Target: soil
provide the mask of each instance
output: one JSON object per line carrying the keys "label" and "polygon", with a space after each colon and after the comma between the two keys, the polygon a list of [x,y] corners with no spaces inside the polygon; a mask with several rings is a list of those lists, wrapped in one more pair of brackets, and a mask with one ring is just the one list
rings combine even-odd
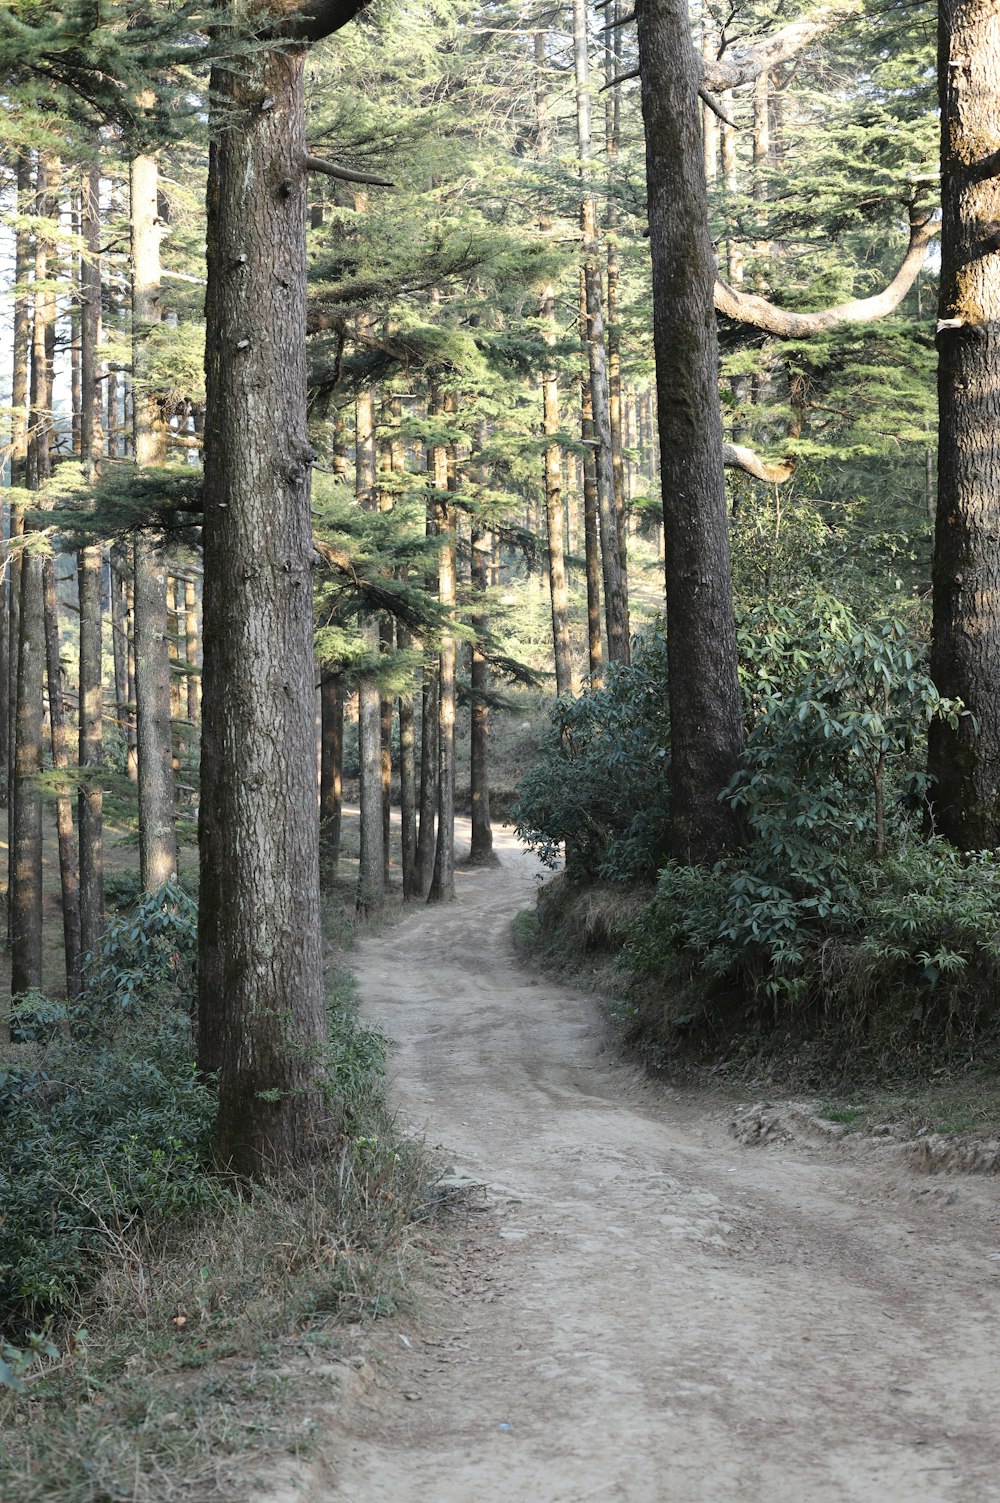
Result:
{"label": "soil", "polygon": [[693,1503],[920,1503],[1000,1499],[1000,1433],[996,1398],[1000,1296],[1000,1181],[941,1169],[929,1176],[891,1131],[861,1140],[819,1121],[806,1102],[736,1110],[721,1097],[651,1082],[619,1059],[593,998],[523,968],[513,951],[511,919],[531,902],[538,869],[510,837],[499,835],[500,868],[458,870],[456,904],[422,909],[359,948],[357,969],[366,1011],[396,1042],[390,1059],[402,1118],[446,1154],[459,1234],[417,1320],[374,1337],[375,1376],[332,1420],[318,1459],[299,1476],[293,1495],[317,1503]]}

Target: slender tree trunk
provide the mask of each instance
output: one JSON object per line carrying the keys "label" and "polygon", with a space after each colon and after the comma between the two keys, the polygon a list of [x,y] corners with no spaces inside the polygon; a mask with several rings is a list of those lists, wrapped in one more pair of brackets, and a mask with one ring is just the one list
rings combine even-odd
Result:
{"label": "slender tree trunk", "polygon": [[587,596],[589,674],[591,687],[599,686],[603,677],[603,662],[601,620],[601,569],[596,471],[592,448],[593,432],[592,402],[589,381],[585,376],[582,384],[581,431],[583,442],[587,446],[583,466],[584,532]]}
{"label": "slender tree trunk", "polygon": [[[420,895],[417,877],[417,790],[415,748],[415,719],[412,695],[404,694],[398,697],[400,801],[401,821],[401,860],[403,895],[404,901],[409,901]],[[401,653],[409,651],[413,644],[412,636],[404,627],[397,625],[397,648]]]}
{"label": "slender tree trunk", "polygon": [[[755,79],[753,93],[752,144],[753,168],[752,189],[757,208],[758,221],[761,228],[754,245],[755,257],[762,259],[770,256],[771,244],[763,230],[767,214],[766,206],[768,194],[767,174],[770,152],[770,128],[769,117],[770,73],[764,69]],[[761,279],[758,271],[757,280],[759,285]]]}
{"label": "slender tree trunk", "polygon": [[[170,715],[170,672],[166,599],[166,565],[159,548],[144,534],[137,535],[133,551],[135,687],[139,817],[140,880],[145,891],[155,891],[176,877],[177,865],[174,799],[173,755]],[[138,156],[132,162],[133,365],[138,381],[133,391],[135,463],[141,468],[159,466],[165,462],[165,424],[154,395],[142,384],[147,363],[146,340],[160,320],[160,270],[157,163],[153,157]]]}
{"label": "slender tree trunk", "polygon": [[[381,730],[381,693],[377,675],[370,671],[362,674],[358,683],[358,716],[360,796],[360,851],[357,907],[360,914],[377,913],[385,904],[385,862]],[[359,391],[356,403],[356,492],[360,507],[369,510],[376,509],[376,442],[372,388],[367,386]],[[361,624],[367,655],[375,660],[380,653],[379,623],[375,614],[364,618]]]}
{"label": "slender tree trunk", "polygon": [[[25,549],[20,565],[18,667],[10,844],[11,879],[10,883],[11,993],[15,997],[42,985],[42,872],[43,850],[42,799],[38,778],[43,766],[42,744],[45,647],[41,552],[30,546]],[[50,436],[53,380],[49,331],[55,329],[55,295],[45,286],[50,272],[47,233],[38,223],[35,232],[33,318],[31,350],[25,484],[30,491],[40,491],[51,474]],[[40,221],[53,214],[52,186],[55,178],[55,163],[39,153],[36,178],[35,214]]]}
{"label": "slender tree trunk", "polygon": [[653,271],[653,318],[659,417],[666,562],[668,664],[672,751],[670,777],[672,853],[684,863],[711,862],[739,840],[736,816],[718,797],[738,767],[743,738],[742,698],[738,679],[723,465],[716,323],[714,313],[715,253],[709,233],[703,159],[698,131],[698,67],[692,45],[686,0],[642,0],[638,13],[642,100],[646,139],[648,204]]}
{"label": "slender tree trunk", "polygon": [[622,573],[615,502],[613,456],[606,357],[601,270],[598,255],[596,208],[591,179],[591,144],[588,43],[586,0],[573,0],[574,52],[578,146],[582,182],[581,221],[586,312],[584,339],[590,374],[598,510],[608,654],[609,661],[629,661],[629,631]]}
{"label": "slender tree trunk", "polygon": [[15,757],[11,833],[11,993],[15,997],[42,985],[42,799],[38,778],[42,770],[44,635],[41,555],[30,549],[21,561],[20,580],[18,687],[15,726]]}
{"label": "slender tree trunk", "polygon": [[200,727],[201,717],[200,691],[198,610],[196,582],[189,577],[184,580],[184,610],[185,656],[188,671],[186,677],[186,706],[187,718],[196,730]]}
{"label": "slender tree trunk", "polygon": [[324,668],[321,674],[321,767],[320,790],[320,842],[321,880],[325,888],[332,887],[337,875],[341,834],[342,806],[343,734],[345,700],[343,676]]}
{"label": "slender tree trunk", "polygon": [[199,934],[199,1063],[204,1072],[218,1072],[218,1152],[221,1159],[243,1173],[271,1173],[315,1155],[327,1111],[322,1082],[326,1026],[320,930],[310,485],[311,448],[306,428],[305,303],[306,156],[302,50],[258,50],[240,69],[219,65],[212,73],[213,131],[209,176],[203,629],[204,637]]}
{"label": "slender tree trunk", "polygon": [[[78,556],[78,595],[80,616],[79,687],[79,734],[78,757],[81,775],[78,803],[80,855],[80,941],[83,955],[95,950],[104,928],[103,792],[98,780],[103,764],[103,600],[104,550],[99,544],[82,549]],[[96,356],[101,334],[99,170],[96,164],[82,173],[81,225],[84,248],[81,264],[80,372],[81,376],[81,455],[85,469],[93,479],[102,456],[101,397]]]}
{"label": "slender tree trunk", "polygon": [[[32,265],[31,239],[27,219],[32,190],[31,162],[27,152],[21,152],[17,160],[17,196],[18,218],[15,230],[15,295],[13,307],[12,352],[11,485],[17,487],[24,485],[27,453],[29,376],[31,327],[31,302],[27,287]],[[4,716],[7,739],[3,764],[3,796],[5,804],[10,804],[14,777],[14,730],[16,717],[19,644],[20,568],[19,553],[11,550],[9,566],[6,673],[4,680],[7,701]],[[9,528],[11,544],[24,533],[24,507],[16,501],[10,508]]]}
{"label": "slender tree trunk", "polygon": [[[81,990],[81,925],[79,879],[71,795],[67,777],[56,797],[56,817],[62,906],[67,997],[76,998]],[[51,751],[53,768],[68,774],[69,762],[62,684],[55,561],[49,554],[43,563],[43,603]]]}
{"label": "slender tree trunk", "polygon": [[[607,250],[608,372],[609,405],[615,508],[624,609],[628,620],[627,506],[623,448],[624,417],[622,391],[619,265],[617,184],[620,128],[620,85],[614,81],[621,71],[622,27],[616,24],[606,33],[605,54],[605,137],[608,197],[606,216]],[[619,0],[613,0],[610,10],[610,21],[618,23],[621,19]]]}
{"label": "slender tree trunk", "polygon": [[[456,687],[456,645],[450,623],[441,630],[438,681],[438,795],[436,840],[433,873],[427,899],[431,902],[452,901],[455,895],[454,864]],[[455,488],[454,452],[439,446],[434,449],[434,499],[436,532],[440,540],[438,575],[438,600],[450,621],[454,616],[457,598],[456,549],[456,517],[450,494]],[[440,412],[454,413],[455,399],[450,395],[437,407]]]}
{"label": "slender tree trunk", "polygon": [[929,766],[936,828],[961,849],[992,849],[1000,845],[1000,387],[1000,175],[1000,13],[989,0],[943,0],[939,12],[938,67],[941,120],[942,201],[941,262],[938,347],[939,455],[933,578],[934,602],[931,669],[940,693],[961,699],[971,713],[952,727],[946,720],[933,720],[929,728]]}
{"label": "slender tree trunk", "polygon": [[438,772],[438,672],[436,659],[424,664],[421,703],[421,742],[419,804],[419,825],[417,847],[416,882],[416,895],[422,899],[427,897],[432,877],[436,843],[435,822],[437,806]]}
{"label": "slender tree trunk", "polygon": [[490,548],[482,548],[483,528],[474,524],[471,545],[473,591],[483,604],[472,618],[471,623],[476,636],[472,645],[471,668],[471,726],[470,730],[471,832],[470,860],[472,864],[490,864],[495,860],[490,810],[489,766],[489,703],[490,677],[488,660],[481,646],[489,627],[489,618],[485,608],[485,597],[490,581]]}

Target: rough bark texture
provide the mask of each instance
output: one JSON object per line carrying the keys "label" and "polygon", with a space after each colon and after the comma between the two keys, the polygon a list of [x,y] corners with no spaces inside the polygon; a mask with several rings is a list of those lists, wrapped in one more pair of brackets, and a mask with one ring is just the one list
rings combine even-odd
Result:
{"label": "rough bark texture", "polygon": [[[69,998],[77,998],[81,989],[81,929],[79,877],[71,796],[67,779],[56,799],[56,816],[67,994]],[[54,558],[50,554],[43,563],[43,598],[51,755],[53,768],[67,773],[69,764],[60,654],[57,590]]]}
{"label": "rough bark texture", "polygon": [[932,674],[941,694],[960,697],[979,723],[962,718],[955,730],[940,720],[930,726],[929,769],[936,781],[933,794],[936,828],[961,849],[995,848],[1000,840],[1000,376],[1000,9],[985,0],[943,0],[939,15],[939,84],[942,130],[942,248],[939,350],[939,470],[933,577],[934,599]]}
{"label": "rough bark texture", "polygon": [[[12,487],[24,484],[27,449],[28,397],[31,307],[27,286],[31,265],[31,242],[26,220],[31,194],[31,166],[28,154],[24,152],[18,155],[16,173],[18,219],[15,230],[15,295],[13,304],[10,473]],[[14,726],[16,715],[18,657],[19,560],[13,554],[9,561],[9,590],[4,587],[7,596],[6,641],[3,664],[4,674],[1,681],[6,700],[3,716],[3,803],[8,805],[14,772]],[[9,529],[11,540],[23,533],[23,506],[15,505],[10,508]]]}
{"label": "rough bark texture", "polygon": [[647,186],[653,274],[653,306],[666,562],[668,659],[672,754],[670,777],[672,850],[678,860],[697,863],[713,860],[739,838],[735,815],[718,798],[738,766],[743,734],[731,587],[713,291],[716,258],[708,227],[707,200],[697,110],[698,67],[691,40],[686,4],[679,0],[641,0],[638,12],[642,97],[647,153]]}
{"label": "rough bark texture", "polygon": [[343,677],[325,669],[321,676],[321,763],[320,786],[320,830],[321,880],[324,887],[332,887],[338,869],[342,814],[342,791],[344,696]]}
{"label": "rough bark texture", "polygon": [[438,717],[438,674],[436,662],[427,662],[424,667],[421,700],[421,745],[419,799],[419,826],[417,843],[416,894],[421,898],[426,898],[430,885],[434,864],[438,774],[437,743]]}
{"label": "rough bark texture", "polygon": [[[140,880],[145,891],[155,891],[176,876],[177,864],[166,591],[166,565],[158,547],[142,533],[136,538],[133,553],[134,628],[137,777],[139,813]],[[131,172],[131,212],[133,276],[133,367],[139,383],[133,393],[135,463],[140,467],[157,466],[165,462],[165,426],[154,396],[142,383],[146,362],[145,340],[160,321],[160,270],[158,202],[158,170],[155,158],[140,155],[133,160]]]}
{"label": "rough bark texture", "polygon": [[[95,949],[104,927],[103,792],[94,777],[103,766],[103,597],[104,551],[100,544],[83,549],[78,556],[78,597],[80,614],[78,758],[82,776],[78,801],[79,836],[80,936],[84,955]],[[96,356],[101,334],[99,172],[96,164],[84,172],[81,211],[84,252],[81,263],[81,455],[85,469],[93,476],[102,457],[101,396]]]}
{"label": "rough bark texture", "polygon": [[585,377],[582,383],[581,418],[581,438],[587,447],[583,463],[583,508],[588,630],[588,662],[591,687],[600,686],[603,674],[603,658],[601,616],[601,579],[596,470],[592,447],[594,427],[592,414],[593,410],[589,380]]}
{"label": "rough bark texture", "polygon": [[314,690],[310,470],[313,456],[306,429],[305,309],[306,219],[303,58],[299,51],[258,52],[252,66],[213,70],[214,126],[209,176],[203,632],[204,641],[199,952],[199,1063],[219,1078],[218,1152],[222,1160],[251,1175],[272,1172],[315,1154],[325,1103],[321,1088],[326,1021],[322,984]]}

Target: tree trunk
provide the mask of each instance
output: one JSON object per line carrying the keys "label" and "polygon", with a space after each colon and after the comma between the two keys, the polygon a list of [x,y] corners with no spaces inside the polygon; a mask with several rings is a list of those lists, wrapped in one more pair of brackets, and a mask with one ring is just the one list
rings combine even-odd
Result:
{"label": "tree trunk", "polygon": [[601,619],[601,571],[596,470],[592,447],[594,430],[591,392],[588,378],[584,377],[582,384],[581,435],[586,448],[583,467],[584,530],[587,597],[589,678],[591,687],[599,687],[603,676],[603,661]]}
{"label": "tree trunk", "polygon": [[187,665],[186,686],[186,710],[188,719],[195,730],[200,727],[200,706],[199,636],[198,621],[197,592],[195,580],[189,577],[184,580],[184,613],[185,659]]}
{"label": "tree trunk", "polygon": [[[31,239],[27,221],[32,189],[31,162],[27,152],[21,152],[17,160],[17,200],[18,218],[15,230],[15,276],[17,292],[13,303],[10,485],[17,487],[24,486],[27,450],[31,303],[26,290],[32,264]],[[11,552],[9,562],[6,674],[3,680],[7,701],[4,714],[7,741],[3,762],[3,803],[10,805],[14,776],[14,732],[16,715],[19,642],[20,561],[18,552]],[[23,534],[24,507],[16,502],[10,507],[9,530],[11,542]]]}
{"label": "tree trunk", "polygon": [[933,583],[932,675],[942,695],[961,698],[970,713],[953,728],[944,720],[933,720],[929,728],[929,769],[935,781],[932,796],[936,828],[961,849],[990,849],[1000,845],[1000,443],[1000,178],[1000,12],[986,0],[943,0],[939,13],[939,92],[941,112],[942,244],[938,342],[939,456]]}
{"label": "tree trunk", "polygon": [[270,1174],[318,1153],[317,1133],[328,1114],[322,1085],[327,1028],[322,984],[314,685],[310,471],[313,455],[306,428],[305,309],[306,144],[304,128],[303,53],[296,48],[260,49],[237,69],[220,65],[212,73],[213,133],[209,177],[203,627],[204,640],[199,935],[199,1063],[204,1073],[218,1072],[218,1154],[239,1173]]}
{"label": "tree trunk", "polygon": [[[80,613],[78,758],[81,776],[78,800],[80,941],[83,955],[95,950],[104,928],[103,792],[98,780],[103,764],[103,598],[104,550],[99,544],[82,549],[78,556],[78,597]],[[99,170],[95,164],[83,173],[81,211],[84,252],[81,263],[81,455],[85,471],[93,480],[102,457],[101,398],[96,355],[101,336]]]}
{"label": "tree trunk", "polygon": [[648,204],[653,272],[653,319],[659,418],[666,563],[669,696],[671,727],[671,845],[674,858],[686,863],[711,862],[739,840],[737,817],[718,797],[738,767],[743,739],[742,697],[738,680],[723,465],[716,323],[713,308],[715,254],[709,231],[703,158],[698,130],[698,67],[691,39],[686,3],[681,0],[643,0],[638,12],[642,99],[646,139]]}
{"label": "tree trunk", "polygon": [[42,770],[44,635],[41,555],[35,550],[28,550],[22,560],[20,575],[18,686],[15,724],[14,771],[11,830],[11,993],[16,997],[42,985],[42,797],[37,778]]}
{"label": "tree trunk", "polygon": [[[81,989],[81,924],[79,879],[71,796],[67,777],[56,796],[56,817],[63,923],[67,998],[79,997]],[[54,769],[68,774],[69,761],[62,684],[55,561],[49,554],[43,564],[43,606],[47,675],[51,755]]]}
{"label": "tree trunk", "polygon": [[[381,694],[377,673],[370,671],[362,674],[358,683],[358,716],[360,799],[360,849],[357,909],[363,915],[378,912],[385,903],[385,872],[381,729]],[[373,394],[370,385],[359,390],[356,402],[356,493],[359,505],[366,510],[376,509],[376,444]],[[373,614],[363,617],[359,624],[366,644],[366,655],[374,660],[380,655],[379,619]]]}
{"label": "tree trunk", "polygon": [[320,788],[320,845],[321,879],[324,888],[332,887],[337,874],[341,833],[344,703],[345,699],[342,675],[324,668],[321,674],[321,765]]}
{"label": "tree trunk", "polygon": [[615,501],[613,459],[600,265],[598,255],[595,201],[591,181],[591,144],[588,43],[586,0],[573,0],[574,53],[578,148],[582,181],[581,220],[586,315],[582,331],[589,367],[592,398],[593,436],[608,655],[609,661],[629,661],[629,631],[622,576]]}
{"label": "tree trunk", "polygon": [[[490,716],[488,700],[490,685],[489,663],[480,645],[488,630],[489,618],[483,605],[470,620],[476,637],[472,644],[471,675],[470,779],[471,785],[471,839],[470,862],[475,865],[491,864],[495,861],[490,810],[489,765],[488,757]],[[483,528],[473,524],[471,547],[473,591],[483,601],[489,585],[491,550],[482,548]]]}
{"label": "tree trunk", "polygon": [[421,702],[421,747],[419,801],[419,822],[416,871],[416,893],[421,898],[426,898],[432,878],[436,842],[435,831],[435,819],[437,806],[438,764],[437,744],[438,740],[438,678],[437,661],[430,660],[424,666]]}
{"label": "tree trunk", "polygon": [[[624,417],[622,391],[618,229],[619,217],[616,197],[620,130],[620,85],[615,81],[621,71],[622,26],[614,24],[606,34],[605,53],[605,132],[607,179],[607,207],[606,211],[609,417],[611,437],[615,508],[624,609],[628,620],[627,504],[623,448]],[[619,0],[613,0],[610,10],[610,21],[617,23],[621,20]]]}
{"label": "tree trunk", "polygon": [[[402,694],[398,700],[400,799],[401,823],[401,858],[403,897],[406,902],[420,895],[417,878],[417,793],[415,751],[415,721],[412,695]],[[397,625],[397,648],[401,653],[409,651],[413,644],[412,636],[404,627]]]}
{"label": "tree trunk", "polygon": [[[455,898],[454,859],[456,691],[456,645],[450,624],[441,629],[438,681],[438,787],[437,826],[433,873],[427,899],[431,902],[451,901]],[[438,575],[438,600],[450,621],[454,615],[457,599],[456,552],[456,516],[450,493],[455,489],[454,452],[439,446],[434,449],[434,499],[436,532],[440,540]],[[437,410],[450,413],[455,412],[455,398],[449,394]]]}
{"label": "tree trunk", "polygon": [[[173,756],[170,715],[170,667],[167,636],[166,565],[158,546],[144,534],[137,535],[133,551],[134,632],[136,733],[138,777],[140,880],[145,891],[152,892],[176,878],[177,862],[174,801]],[[133,283],[134,454],[138,468],[156,467],[165,463],[165,423],[154,394],[144,384],[147,363],[146,340],[160,321],[160,269],[157,162],[150,156],[137,156],[131,166],[131,204]]]}

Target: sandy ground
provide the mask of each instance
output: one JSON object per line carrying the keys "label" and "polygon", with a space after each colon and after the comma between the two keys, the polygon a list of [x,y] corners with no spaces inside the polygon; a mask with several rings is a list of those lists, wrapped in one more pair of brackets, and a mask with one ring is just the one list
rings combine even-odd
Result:
{"label": "sandy ground", "polygon": [[744,1144],[729,1131],[734,1110],[721,1101],[649,1083],[615,1057],[592,999],[521,968],[512,952],[510,921],[531,900],[537,866],[502,836],[500,870],[461,871],[456,905],[420,911],[360,948],[358,970],[366,1013],[392,1036],[396,1100],[405,1119],[445,1151],[456,1175],[486,1184],[483,1208],[464,1217],[457,1255],[418,1324],[389,1335],[375,1382],[345,1406],[299,1492],[316,1503],[789,1503],[1000,1499],[1000,1183],[994,1178],[920,1175],[891,1141]]}

